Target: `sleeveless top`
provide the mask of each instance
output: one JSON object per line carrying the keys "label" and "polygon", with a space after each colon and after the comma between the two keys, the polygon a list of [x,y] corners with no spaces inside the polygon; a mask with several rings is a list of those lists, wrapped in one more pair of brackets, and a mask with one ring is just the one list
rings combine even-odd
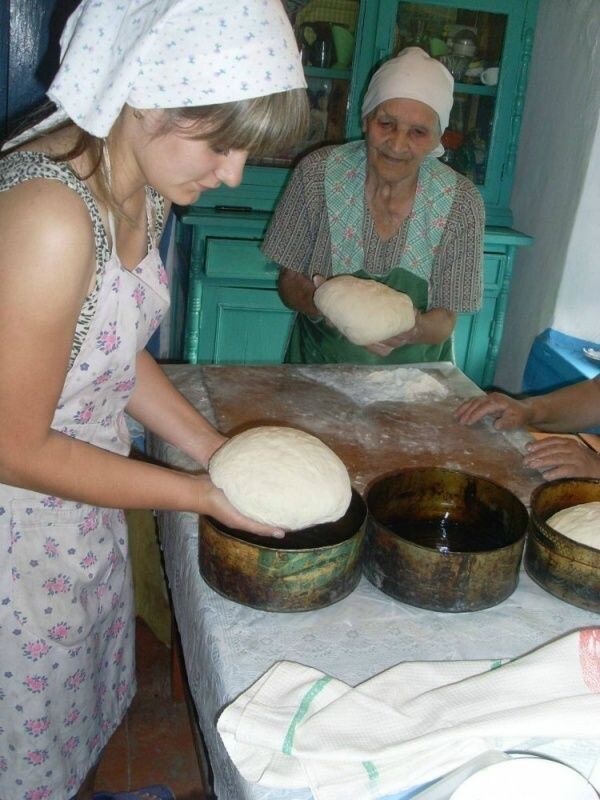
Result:
{"label": "sleeveless top", "polygon": [[[125,518],[121,510],[96,507],[0,483],[0,796],[5,800],[67,800],[74,795],[121,720],[135,692],[134,645],[134,610]],[[126,270],[110,245],[97,204],[88,189],[67,164],[57,163],[42,153],[16,152],[0,159],[0,192],[31,179],[58,180],[80,195],[89,212],[96,245],[96,281],[82,308],[77,323],[67,375],[51,426],[61,433],[123,455],[129,453],[130,439],[124,412],[136,382],[136,358],[158,325],[169,304],[166,273],[156,246],[162,223],[162,202],[155,192],[147,192],[149,251],[135,269]]]}

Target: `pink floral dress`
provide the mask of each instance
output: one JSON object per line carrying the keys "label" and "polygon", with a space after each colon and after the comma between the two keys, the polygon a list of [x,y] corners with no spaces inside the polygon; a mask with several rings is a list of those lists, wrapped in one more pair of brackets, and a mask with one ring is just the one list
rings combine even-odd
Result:
{"label": "pink floral dress", "polygon": [[[122,511],[91,506],[0,484],[0,797],[5,800],[65,800],[73,796],[121,720],[135,692],[133,600],[125,518]],[[60,180],[79,193],[88,207],[95,233],[97,256],[96,286],[86,300],[77,325],[69,369],[51,427],[61,432],[119,454],[127,455],[131,444],[124,411],[136,382],[136,357],[158,325],[169,304],[166,276],[155,241],[162,223],[162,205],[156,193],[148,192],[149,219],[157,221],[149,232],[149,253],[133,271],[126,270],[110,247],[94,199],[68,166],[55,163],[42,154],[20,152],[0,160],[0,191],[33,177]]]}

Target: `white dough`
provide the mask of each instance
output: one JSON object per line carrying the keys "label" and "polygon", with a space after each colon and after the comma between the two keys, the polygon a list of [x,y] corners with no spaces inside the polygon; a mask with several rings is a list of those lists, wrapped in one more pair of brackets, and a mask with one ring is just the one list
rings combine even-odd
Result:
{"label": "white dough", "polygon": [[413,328],[415,324],[415,309],[409,296],[375,280],[358,278],[348,275],[342,275],[329,279],[314,292],[314,303],[321,313],[352,343],[364,346],[383,341]]}
{"label": "white dough", "polygon": [[262,426],[247,430],[233,437],[214,453],[209,463],[209,474],[214,484],[223,491],[230,503],[244,515],[256,521],[290,530],[297,530],[317,524],[337,520],[347,511],[351,498],[351,484],[347,469],[339,457],[317,437],[293,428],[273,426]]}
{"label": "white dough", "polygon": [[600,501],[593,501],[563,509],[553,515],[547,520],[547,524],[555,530],[575,541],[600,550]]}

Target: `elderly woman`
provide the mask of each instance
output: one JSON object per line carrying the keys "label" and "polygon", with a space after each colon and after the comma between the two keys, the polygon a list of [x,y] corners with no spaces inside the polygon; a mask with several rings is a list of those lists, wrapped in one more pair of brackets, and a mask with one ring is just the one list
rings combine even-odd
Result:
{"label": "elderly woman", "polygon": [[[419,48],[407,48],[375,72],[364,98],[362,117],[366,140],[322,148],[305,157],[297,167],[275,213],[264,243],[264,253],[280,266],[279,291],[284,304],[298,312],[285,360],[294,363],[408,363],[452,359],[452,335],[458,312],[475,312],[481,304],[484,213],[482,198],[472,183],[436,159],[444,152],[439,139],[447,125],[453,101],[453,78],[443,66]],[[313,297],[316,288],[326,279],[344,274],[376,280],[410,296],[415,307],[416,325],[406,333],[366,347],[352,344],[327,320],[320,318]]]}

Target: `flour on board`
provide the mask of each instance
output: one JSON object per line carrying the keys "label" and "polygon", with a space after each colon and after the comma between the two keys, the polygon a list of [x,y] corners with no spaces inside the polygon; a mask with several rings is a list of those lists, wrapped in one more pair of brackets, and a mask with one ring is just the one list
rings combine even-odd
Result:
{"label": "flour on board", "polygon": [[399,367],[394,369],[386,369],[365,371],[358,369],[349,374],[335,374],[329,369],[314,369],[306,376],[341,392],[358,404],[363,405],[386,401],[409,402],[426,398],[445,398],[449,391],[436,379],[420,369],[408,367]]}

